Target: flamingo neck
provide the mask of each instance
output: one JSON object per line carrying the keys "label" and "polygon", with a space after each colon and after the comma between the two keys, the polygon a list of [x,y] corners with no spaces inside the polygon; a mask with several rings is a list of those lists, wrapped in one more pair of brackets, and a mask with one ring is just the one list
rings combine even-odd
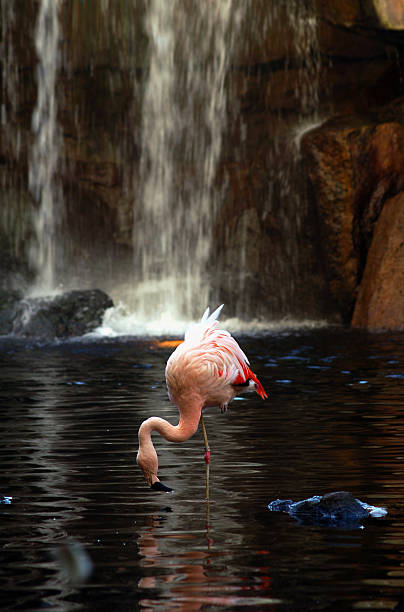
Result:
{"label": "flamingo neck", "polygon": [[142,423],[139,429],[139,449],[137,457],[137,461],[143,472],[147,481],[150,486],[159,481],[157,474],[158,470],[158,461],[157,454],[152,441],[151,435],[153,431],[157,431],[161,435],[167,440],[171,442],[182,442],[190,438],[197,430],[201,414],[201,407],[191,409],[187,409],[185,415],[180,409],[180,418],[179,423],[175,426],[160,417],[150,417]]}
{"label": "flamingo neck", "polygon": [[171,442],[183,442],[192,436],[195,432],[198,426],[199,418],[196,418],[191,421],[181,417],[178,424],[175,426],[164,419],[159,417],[150,417],[141,424],[139,431],[139,438],[140,444],[151,441],[151,434],[154,430],[161,435],[167,440]]}

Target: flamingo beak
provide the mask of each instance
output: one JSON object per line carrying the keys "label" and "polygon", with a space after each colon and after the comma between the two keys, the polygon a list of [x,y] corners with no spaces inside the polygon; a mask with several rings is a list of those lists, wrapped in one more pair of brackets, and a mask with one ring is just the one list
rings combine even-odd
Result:
{"label": "flamingo beak", "polygon": [[173,490],[172,488],[168,487],[165,485],[160,481],[156,481],[151,485],[151,489],[157,491],[172,492]]}

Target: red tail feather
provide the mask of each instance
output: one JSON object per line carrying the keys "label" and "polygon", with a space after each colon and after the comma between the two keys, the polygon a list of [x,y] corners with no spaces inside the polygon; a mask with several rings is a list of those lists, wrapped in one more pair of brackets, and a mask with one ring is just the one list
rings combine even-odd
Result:
{"label": "red tail feather", "polygon": [[250,369],[249,371],[249,378],[251,378],[257,385],[256,392],[260,395],[262,399],[264,399],[268,398],[268,396],[266,392],[261,383],[256,376]]}
{"label": "red tail feather", "polygon": [[238,376],[233,380],[232,384],[239,385],[243,384],[246,380],[250,379],[254,381],[257,386],[256,390],[258,394],[263,398],[261,399],[266,399],[268,396],[262,385],[256,376],[249,367],[245,363],[245,367],[242,374],[239,370]]}

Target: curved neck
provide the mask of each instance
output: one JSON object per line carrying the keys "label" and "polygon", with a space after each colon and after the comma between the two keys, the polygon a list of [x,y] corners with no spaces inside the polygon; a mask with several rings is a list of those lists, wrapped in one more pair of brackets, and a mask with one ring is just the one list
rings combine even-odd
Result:
{"label": "curved neck", "polygon": [[190,438],[197,430],[201,414],[201,408],[195,405],[186,411],[186,416],[180,410],[180,419],[178,425],[174,426],[164,419],[157,417],[150,417],[141,424],[138,434],[139,440],[139,448],[137,456],[137,462],[143,471],[147,482],[150,486],[160,479],[157,477],[158,467],[158,461],[157,454],[152,441],[151,435],[153,431],[157,431],[167,440],[173,442],[182,442]]}
{"label": "curved neck", "polygon": [[171,442],[182,442],[190,438],[197,430],[200,418],[200,412],[199,415],[195,415],[192,419],[189,418],[185,419],[181,416],[178,425],[174,426],[165,419],[158,417],[151,417],[142,423],[139,430],[139,438],[140,444],[147,441],[151,436],[152,431],[156,431],[166,439]]}

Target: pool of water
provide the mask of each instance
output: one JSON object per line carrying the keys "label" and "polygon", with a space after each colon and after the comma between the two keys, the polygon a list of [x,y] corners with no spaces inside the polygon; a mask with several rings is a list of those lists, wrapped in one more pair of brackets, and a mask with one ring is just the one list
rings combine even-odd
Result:
{"label": "pool of water", "polygon": [[[96,611],[253,609],[262,611],[349,610],[404,610],[404,334],[363,334],[338,329],[239,337],[253,368],[271,396],[264,402],[255,394],[236,399],[223,416],[217,408],[206,411],[206,424],[212,452],[209,509],[205,500],[205,469],[201,431],[180,446],[154,436],[163,481],[174,488],[174,493],[159,493],[149,490],[136,464],[138,426],[147,416],[158,415],[176,423],[177,409],[168,402],[164,378],[164,365],[172,349],[158,346],[152,339],[92,339],[46,345],[7,338],[0,341],[0,608],[6,610]],[[297,500],[338,490],[350,491],[361,500],[388,509],[386,518],[370,520],[362,529],[338,529],[300,525],[287,515],[268,511],[268,502],[280,498]],[[79,583],[64,552],[71,541],[81,544],[92,566],[91,576]]]}

